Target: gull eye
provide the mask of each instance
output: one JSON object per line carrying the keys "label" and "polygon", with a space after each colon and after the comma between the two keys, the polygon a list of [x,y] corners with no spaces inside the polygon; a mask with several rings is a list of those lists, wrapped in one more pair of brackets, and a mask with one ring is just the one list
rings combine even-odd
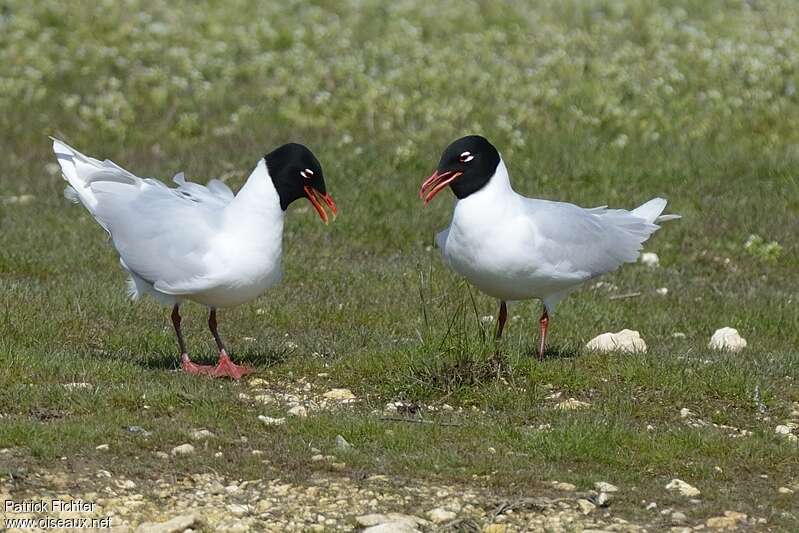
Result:
{"label": "gull eye", "polygon": [[470,152],[466,151],[462,153],[461,153],[459,157],[460,162],[464,163],[468,163],[474,159],[474,157]]}

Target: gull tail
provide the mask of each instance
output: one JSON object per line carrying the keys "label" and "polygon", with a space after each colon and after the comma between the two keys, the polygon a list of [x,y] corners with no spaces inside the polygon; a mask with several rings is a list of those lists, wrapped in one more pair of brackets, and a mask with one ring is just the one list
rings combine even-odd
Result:
{"label": "gull tail", "polygon": [[681,218],[681,215],[673,214],[661,215],[667,204],[667,200],[660,198],[655,198],[630,211],[630,213],[635,216],[643,219],[650,223],[658,223]]}
{"label": "gull tail", "polygon": [[108,160],[101,161],[87,156],[63,142],[52,137],[53,145],[53,150],[61,168],[63,176],[68,184],[64,191],[65,198],[76,203],[81,203],[97,220],[107,231],[108,229],[105,223],[96,217],[98,199],[91,186],[94,182],[113,182],[137,186],[140,179]]}

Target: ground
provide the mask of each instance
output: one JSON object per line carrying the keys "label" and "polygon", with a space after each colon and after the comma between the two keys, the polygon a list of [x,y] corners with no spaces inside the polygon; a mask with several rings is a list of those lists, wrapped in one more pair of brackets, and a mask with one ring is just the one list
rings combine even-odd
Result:
{"label": "ground", "polygon": [[[196,512],[188,528],[326,529],[366,527],[359,515],[394,512],[423,519],[405,527],[482,529],[494,524],[537,530],[712,528],[785,531],[799,530],[798,375],[797,249],[793,240],[799,231],[799,7],[791,1],[709,1],[377,2],[230,2],[200,6],[187,2],[11,2],[0,13],[0,329],[0,491],[4,499],[85,498],[121,529]],[[115,252],[91,216],[67,201],[47,135],[58,136],[88,154],[112,160],[141,176],[169,177],[182,170],[190,180],[224,179],[236,191],[260,156],[284,141],[304,142],[318,155],[341,216],[325,227],[307,205],[290,206],[284,238],[284,282],[249,304],[220,312],[220,327],[235,358],[257,369],[240,383],[181,375],[168,312],[151,301],[129,302]],[[500,149],[519,193],[591,206],[633,207],[661,195],[683,219],[666,223],[644,248],[659,255],[659,265],[632,264],[588,285],[561,303],[550,324],[550,349],[545,362],[536,362],[538,302],[513,303],[503,343],[491,340],[497,303],[466,285],[442,264],[432,236],[447,224],[453,201],[443,193],[425,210],[415,193],[451,139],[480,132]],[[216,357],[202,307],[186,305],[183,323],[193,358],[210,363]],[[592,353],[584,345],[602,332],[638,330],[648,346],[646,353]],[[748,343],[740,352],[713,351],[707,345],[715,329],[735,327]],[[690,497],[668,488],[676,478],[700,490]],[[598,481],[618,487],[606,500]]]}

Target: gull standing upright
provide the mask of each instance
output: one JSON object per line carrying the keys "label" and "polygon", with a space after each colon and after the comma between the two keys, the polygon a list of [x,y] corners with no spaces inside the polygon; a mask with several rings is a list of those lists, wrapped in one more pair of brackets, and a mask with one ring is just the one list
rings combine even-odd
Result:
{"label": "gull standing upright", "polygon": [[[211,180],[206,186],[186,181],[182,173],[173,178],[177,188],[171,188],[156,179],[138,177],[108,160],[100,161],[86,156],[61,141],[53,139],[53,149],[68,185],[65,191],[65,197],[83,205],[109,234],[113,245],[119,254],[121,266],[129,276],[128,289],[133,300],[150,293],[159,303],[173,307],[171,316],[181,354],[181,367],[187,373],[239,379],[252,369],[232,363],[217,330],[216,310],[250,301],[281,280],[282,233],[286,209],[295,200],[307,197],[325,223],[329,221],[323,203],[336,215],[337,207],[327,192],[320,162],[306,146],[293,143],[283,145],[260,159],[244,185],[236,195],[221,180]],[[195,364],[190,359],[181,330],[180,304],[188,299],[209,307],[208,325],[219,350],[219,360],[216,367]]]}
{"label": "gull standing upright", "polygon": [[524,197],[512,189],[506,167],[497,149],[484,136],[472,135],[454,141],[444,151],[436,171],[422,184],[419,195],[426,205],[448,185],[457,198],[450,227],[437,234],[436,241],[447,264],[483,292],[500,300],[496,338],[501,337],[507,316],[506,302],[536,298],[543,301],[543,311],[540,321],[539,359],[543,359],[549,318],[559,301],[586,281],[616,269],[623,263],[636,261],[643,244],[659,227],[656,223],[679,218],[679,215],[661,215],[667,203],[662,197],[653,199],[631,211],[601,207],[586,209],[572,204]]}

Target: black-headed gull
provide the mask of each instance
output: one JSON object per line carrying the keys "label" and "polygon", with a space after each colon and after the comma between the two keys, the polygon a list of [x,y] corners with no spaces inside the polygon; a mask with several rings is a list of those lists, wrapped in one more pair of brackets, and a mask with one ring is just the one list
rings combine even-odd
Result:
{"label": "black-headed gull", "polygon": [[643,244],[659,227],[656,223],[681,217],[677,215],[661,215],[667,201],[657,197],[630,211],[601,207],[586,209],[567,203],[527,198],[512,190],[506,167],[497,149],[482,136],[472,135],[456,140],[445,149],[435,172],[421,185],[420,196],[426,205],[448,185],[457,198],[450,227],[437,234],[436,241],[448,265],[483,292],[500,300],[500,305],[496,337],[501,337],[507,315],[506,301],[540,298],[544,307],[540,322],[539,358],[543,358],[549,317],[559,301],[585,281],[617,269],[623,263],[636,261]]}
{"label": "black-headed gull", "polygon": [[[128,291],[133,299],[149,293],[161,304],[172,306],[171,316],[181,354],[181,368],[188,373],[239,379],[251,370],[231,362],[217,330],[216,308],[235,306],[253,299],[281,279],[282,236],[285,211],[292,202],[301,198],[308,199],[326,224],[328,220],[325,203],[336,216],[337,206],[327,193],[320,163],[307,147],[294,143],[283,145],[260,159],[244,185],[236,195],[220,180],[211,180],[206,186],[186,181],[182,173],[173,178],[177,188],[171,188],[157,180],[139,178],[108,160],[100,161],[86,156],[59,140],[53,139],[53,148],[68,186],[64,194],[74,201],[82,203],[108,233],[120,257],[121,267],[129,274]],[[210,309],[208,323],[219,350],[219,360],[216,367],[194,364],[189,357],[181,330],[180,304],[187,299],[206,305]]]}

